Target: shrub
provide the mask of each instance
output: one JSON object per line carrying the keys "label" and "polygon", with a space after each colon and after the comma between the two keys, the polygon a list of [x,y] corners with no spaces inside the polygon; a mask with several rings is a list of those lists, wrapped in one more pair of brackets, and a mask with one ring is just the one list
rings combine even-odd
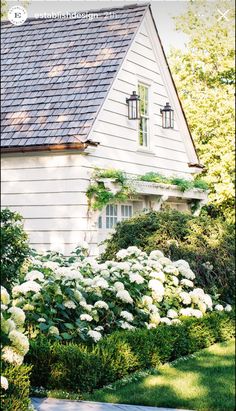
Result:
{"label": "shrub", "polygon": [[[77,390],[83,392],[98,388],[122,378],[134,371],[157,366],[166,362],[172,361],[180,357],[193,353],[214,343],[230,339],[234,336],[235,329],[234,324],[234,312],[229,313],[211,313],[200,319],[185,318],[181,324],[169,325],[163,324],[156,328],[150,330],[146,329],[130,331],[117,331],[101,340],[95,345],[87,347],[70,343],[64,346],[60,343],[52,344],[48,356],[49,368],[45,362],[40,367],[46,366],[44,371],[41,367],[39,372],[48,373],[46,388],[66,389]],[[37,364],[39,363],[35,357],[37,341],[30,347],[30,360]],[[38,367],[33,367],[32,381],[37,381]],[[40,354],[40,349],[36,351]]]}
{"label": "shrub", "polygon": [[22,365],[20,366],[11,366],[6,367],[2,374],[8,381],[8,390],[3,392],[3,389],[1,389],[1,411],[28,411],[30,403],[29,393],[30,387],[30,382],[29,377],[31,369],[31,366]]}
{"label": "shrub", "polygon": [[1,240],[1,283],[6,289],[10,290],[12,283],[14,282],[25,259],[29,253],[29,248],[27,240],[27,235],[23,228],[22,221],[22,217],[17,213],[12,212],[8,209],[4,209],[0,212],[1,222],[1,234],[0,232]]}
{"label": "shrub", "polygon": [[221,219],[214,219],[204,213],[198,217],[194,217],[186,213],[182,213],[175,210],[168,210],[159,212],[151,212],[139,215],[118,224],[115,232],[110,239],[106,241],[106,249],[100,259],[104,261],[113,259],[119,250],[131,246],[136,246],[145,251],[148,252],[154,249],[159,249],[172,260],[184,259],[189,263],[196,276],[196,283],[207,291],[213,294],[220,293],[223,299],[230,302],[234,297],[235,275],[235,244],[234,227]]}
{"label": "shrub", "polygon": [[[194,281],[195,275],[186,261],[180,260],[173,263],[170,259],[166,258],[160,250],[153,250],[149,255],[136,247],[129,247],[118,252],[116,256],[118,261],[108,261],[101,265],[93,258],[88,258],[77,250],[77,256],[64,257],[59,255],[49,256],[49,262],[45,256],[39,255],[28,260],[29,270],[22,283],[13,287],[12,291],[15,298],[14,303],[17,307],[22,307],[26,312],[28,334],[30,338],[35,338],[42,333],[52,340],[80,342],[85,341],[90,343],[99,341],[103,336],[119,329],[155,328],[160,323],[164,322],[169,324],[179,322],[182,314],[199,318],[213,309],[224,310],[223,306],[216,303],[216,299],[205,293],[203,289],[194,287]],[[225,311],[231,310],[231,306],[227,305]]]}

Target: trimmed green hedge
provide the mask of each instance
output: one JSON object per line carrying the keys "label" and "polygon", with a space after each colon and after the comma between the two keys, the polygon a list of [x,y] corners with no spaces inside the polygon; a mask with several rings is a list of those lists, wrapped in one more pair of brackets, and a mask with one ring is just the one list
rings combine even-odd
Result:
{"label": "trimmed green hedge", "polygon": [[230,339],[234,336],[234,313],[211,313],[200,319],[186,318],[181,324],[168,326],[163,324],[152,330],[143,329],[131,331],[118,331],[106,337],[93,346],[89,347],[73,344],[62,345],[58,343],[50,345],[46,339],[33,342],[29,352],[26,356],[26,361],[33,365],[31,381],[33,386],[42,386],[48,389],[67,389],[81,392],[90,391],[120,379],[132,372],[156,366],[210,346],[214,343]]}
{"label": "trimmed green hedge", "polygon": [[235,279],[235,234],[234,226],[229,224],[221,219],[214,219],[202,212],[200,216],[196,217],[176,210],[164,210],[160,212],[154,211],[138,215],[117,224],[115,232],[109,239],[105,241],[106,247],[105,251],[101,257],[101,261],[113,260],[120,249],[125,249],[130,246],[135,246],[148,253],[156,249],[160,250],[173,261],[183,259],[189,262],[191,268],[196,275],[196,281],[198,285],[211,294],[220,293],[222,298],[227,302],[232,303],[234,299]]}
{"label": "trimmed green hedge", "polygon": [[[1,390],[1,411],[28,411],[29,409],[30,401],[29,397],[30,385],[29,375],[31,370],[31,366],[22,365],[20,366],[8,366],[2,371],[2,375],[7,378],[8,382],[8,388],[7,391]],[[37,371],[40,373],[40,370]]]}

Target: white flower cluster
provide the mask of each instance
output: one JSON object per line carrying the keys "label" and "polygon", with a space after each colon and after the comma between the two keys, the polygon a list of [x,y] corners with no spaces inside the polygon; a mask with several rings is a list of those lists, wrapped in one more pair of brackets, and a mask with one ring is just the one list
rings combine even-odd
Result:
{"label": "white flower cluster", "polygon": [[[24,355],[28,352],[29,348],[29,342],[27,337],[23,332],[23,328],[25,320],[25,315],[24,311],[20,308],[15,306],[11,306],[12,302],[9,294],[5,288],[1,286],[1,302],[4,307],[1,314],[1,330],[3,341],[7,340],[9,341],[8,345],[1,344],[1,356],[2,360],[10,364],[17,365],[21,365],[24,359]],[[8,390],[8,382],[7,377],[1,376],[1,386],[4,390]]]}
{"label": "white flower cluster", "polygon": [[[230,312],[231,305],[225,307],[214,300],[200,288],[194,285],[195,276],[188,263],[184,260],[172,261],[164,256],[160,250],[153,250],[149,255],[135,247],[120,250],[116,255],[117,261],[108,261],[101,263],[95,259],[87,256],[86,247],[81,246],[79,252],[69,258],[61,256],[45,262],[46,255],[38,256],[31,260],[31,264],[23,283],[16,285],[13,289],[15,299],[14,306],[9,311],[7,305],[10,297],[4,289],[2,293],[2,310],[12,317],[4,321],[4,329],[11,337],[12,347],[18,345],[22,353],[28,348],[24,339],[20,340],[15,332],[18,326],[23,326],[25,315],[21,308],[25,310],[27,318],[32,318],[29,311],[33,311],[35,320],[32,326],[40,332],[44,332],[52,338],[63,339],[63,334],[80,337],[96,342],[100,340],[104,334],[109,333],[117,329],[133,330],[138,327],[154,328],[162,324],[177,324],[182,320],[181,316],[187,316],[200,318],[207,312],[214,310]],[[3,354],[17,362],[16,353],[8,350]],[[63,321],[55,321],[61,317]]]}

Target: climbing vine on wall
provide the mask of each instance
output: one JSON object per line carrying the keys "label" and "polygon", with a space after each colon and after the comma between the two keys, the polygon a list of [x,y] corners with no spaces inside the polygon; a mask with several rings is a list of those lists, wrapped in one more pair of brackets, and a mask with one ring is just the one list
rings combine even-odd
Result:
{"label": "climbing vine on wall", "polygon": [[92,175],[92,181],[88,189],[86,194],[89,200],[89,207],[95,210],[101,210],[109,203],[124,202],[131,199],[135,194],[135,190],[132,186],[132,181],[144,181],[178,186],[179,190],[183,192],[192,189],[197,188],[206,191],[208,187],[204,180],[197,178],[194,180],[190,180],[178,177],[167,177],[160,174],[161,173],[149,172],[142,176],[138,176],[132,180],[127,178],[127,176],[122,170],[110,169],[105,170],[97,168],[96,167]]}

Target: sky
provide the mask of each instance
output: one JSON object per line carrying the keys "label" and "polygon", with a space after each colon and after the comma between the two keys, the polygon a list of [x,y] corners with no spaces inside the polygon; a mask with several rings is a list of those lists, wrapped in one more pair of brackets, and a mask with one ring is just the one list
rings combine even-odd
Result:
{"label": "sky", "polygon": [[[154,17],[164,48],[167,53],[171,46],[174,46],[178,48],[184,48],[184,44],[187,42],[187,37],[182,33],[175,31],[175,24],[173,18],[175,16],[183,13],[186,9],[189,1],[175,0],[176,1],[160,0],[154,0],[150,1]],[[51,0],[45,0],[41,1],[35,0],[31,0],[27,8],[28,16],[31,17],[38,13],[49,12],[64,12],[90,10],[94,10],[102,8],[119,7],[129,4],[145,3],[148,1],[142,0],[134,0],[136,1],[128,0],[124,1],[110,0],[69,0],[65,1]],[[16,1],[9,1],[9,7],[20,3]]]}

